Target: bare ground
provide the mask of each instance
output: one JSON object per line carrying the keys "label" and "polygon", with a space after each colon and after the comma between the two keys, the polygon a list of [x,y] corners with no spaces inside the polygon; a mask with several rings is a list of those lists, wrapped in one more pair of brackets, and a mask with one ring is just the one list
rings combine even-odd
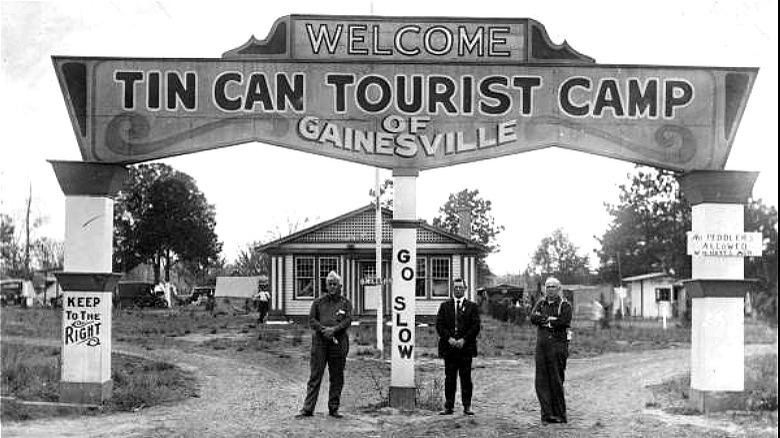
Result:
{"label": "bare ground", "polygon": [[[115,342],[115,351],[174,363],[193,372],[201,385],[200,397],[173,404],[141,409],[136,412],[98,416],[68,417],[2,424],[2,435],[8,437],[302,437],[332,438],[367,437],[645,437],[688,437],[777,436],[777,426],[734,424],[723,416],[695,416],[673,415],[645,407],[653,396],[646,386],[688,371],[691,351],[684,348],[602,355],[594,358],[571,359],[568,366],[566,387],[569,421],[566,425],[541,425],[533,384],[533,359],[477,358],[474,371],[475,391],[473,403],[477,416],[439,417],[434,411],[420,410],[412,414],[400,413],[391,409],[365,409],[371,402],[378,401],[386,390],[389,364],[367,358],[351,357],[347,365],[346,385],[342,399],[343,419],[334,419],[326,415],[327,374],[321,391],[320,402],[314,417],[301,420],[293,418],[302,403],[308,371],[308,358],[298,353],[276,352],[234,352],[201,348],[193,339],[173,341],[153,350]],[[437,359],[418,358],[418,379],[423,382],[443,378],[443,366]],[[747,355],[778,351],[775,345],[749,345]]]}

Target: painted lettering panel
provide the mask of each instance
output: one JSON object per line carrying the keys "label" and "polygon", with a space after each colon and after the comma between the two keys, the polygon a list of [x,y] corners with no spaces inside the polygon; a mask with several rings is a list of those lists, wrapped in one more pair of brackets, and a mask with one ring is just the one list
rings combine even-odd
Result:
{"label": "painted lettering panel", "polygon": [[305,18],[292,17],[294,38],[293,59],[357,60],[371,61],[394,60],[422,60],[444,62],[450,61],[469,62],[503,62],[510,60],[523,62],[527,60],[526,52],[527,20],[518,20],[495,22],[436,19],[395,20],[382,17],[358,19],[321,17]]}
{"label": "painted lettering panel", "polygon": [[393,258],[392,263],[393,293],[391,305],[393,322],[392,327],[391,358],[391,387],[415,387],[414,377],[415,339],[415,322],[416,302],[415,298],[416,238],[416,228],[394,228],[393,233]]}
{"label": "painted lettering panel", "polygon": [[[744,75],[750,84],[755,72],[689,68],[581,65],[548,67],[407,64],[391,65],[265,62],[206,60],[55,59],[60,74],[73,62],[84,66],[86,99],[74,98],[81,88],[67,85],[75,79],[60,75],[85,161],[132,163],[255,141],[384,168],[429,169],[556,146],[676,170],[722,168],[736,129],[725,122],[736,123],[747,98],[745,93],[738,102],[727,102],[726,85],[732,75]],[[736,104],[740,107],[730,118],[724,109]]]}
{"label": "painted lettering panel", "polygon": [[62,380],[72,382],[103,382],[110,379],[111,329],[111,293],[79,292],[64,291],[63,295],[62,332],[63,345],[62,350]]}
{"label": "painted lettering panel", "polygon": [[758,232],[728,233],[706,233],[688,232],[687,237],[687,254],[694,256],[719,257],[758,257],[762,256],[763,244],[762,234]]}

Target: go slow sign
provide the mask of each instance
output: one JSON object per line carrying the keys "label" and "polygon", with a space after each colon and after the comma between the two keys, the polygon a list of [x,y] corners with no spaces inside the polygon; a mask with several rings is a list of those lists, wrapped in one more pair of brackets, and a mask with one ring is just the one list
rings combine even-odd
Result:
{"label": "go slow sign", "polygon": [[392,329],[393,347],[391,351],[391,374],[394,386],[403,387],[414,387],[415,314],[416,310],[415,288],[416,280],[415,275],[416,259],[415,242],[417,233],[415,228],[394,228],[393,233],[393,252],[395,260],[392,264],[393,274],[393,293],[392,312],[393,322]]}

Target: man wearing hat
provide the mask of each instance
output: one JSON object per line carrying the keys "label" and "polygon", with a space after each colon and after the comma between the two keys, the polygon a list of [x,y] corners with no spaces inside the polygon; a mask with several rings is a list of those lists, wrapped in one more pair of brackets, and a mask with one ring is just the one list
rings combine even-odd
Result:
{"label": "man wearing hat", "polygon": [[344,370],[349,347],[349,341],[347,331],[351,324],[351,317],[352,307],[350,301],[341,295],[342,279],[335,271],[331,271],[327,276],[326,282],[327,294],[319,297],[313,302],[310,312],[310,326],[313,330],[310,361],[310,376],[307,386],[307,393],[302,410],[295,418],[311,417],[314,412],[324,371],[327,365],[330,377],[328,407],[330,416],[336,418],[343,418],[338,411],[344,380]]}
{"label": "man wearing hat", "polygon": [[542,423],[567,423],[567,418],[563,384],[565,379],[565,371],[568,354],[568,331],[572,317],[572,306],[561,295],[561,282],[553,277],[546,279],[544,295],[535,305],[531,312],[531,322],[538,326],[535,356],[535,389],[540,403]]}
{"label": "man wearing hat", "polygon": [[440,415],[450,415],[454,413],[454,406],[457,380],[460,376],[461,398],[464,414],[470,416],[475,414],[471,409],[471,401],[473,385],[471,375],[473,357],[477,356],[477,337],[480,331],[481,325],[478,305],[464,297],[467,287],[462,278],[455,278],[453,282],[453,298],[442,303],[438,311],[436,322],[436,330],[439,336],[438,351],[440,357],[444,359],[445,369],[445,406]]}

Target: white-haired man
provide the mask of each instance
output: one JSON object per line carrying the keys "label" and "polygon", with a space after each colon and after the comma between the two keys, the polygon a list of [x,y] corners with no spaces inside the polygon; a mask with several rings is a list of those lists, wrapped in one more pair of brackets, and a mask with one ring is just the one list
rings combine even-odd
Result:
{"label": "white-haired man", "polygon": [[563,384],[565,379],[565,371],[568,354],[568,336],[567,332],[572,318],[572,307],[561,295],[561,282],[553,277],[549,277],[545,283],[545,294],[535,305],[531,312],[531,322],[538,326],[535,356],[535,387],[541,410],[541,420],[545,423],[567,423],[567,418]]}
{"label": "white-haired man", "polygon": [[327,365],[330,377],[328,407],[330,416],[337,418],[343,417],[339,412],[340,398],[344,380],[344,370],[349,347],[349,343],[347,331],[351,324],[351,318],[352,306],[349,300],[341,295],[342,279],[335,271],[331,271],[327,276],[326,282],[327,294],[319,297],[313,302],[310,312],[310,326],[313,330],[310,361],[310,376],[307,386],[307,393],[302,410],[295,417],[299,418],[312,416],[315,408],[324,371]]}

